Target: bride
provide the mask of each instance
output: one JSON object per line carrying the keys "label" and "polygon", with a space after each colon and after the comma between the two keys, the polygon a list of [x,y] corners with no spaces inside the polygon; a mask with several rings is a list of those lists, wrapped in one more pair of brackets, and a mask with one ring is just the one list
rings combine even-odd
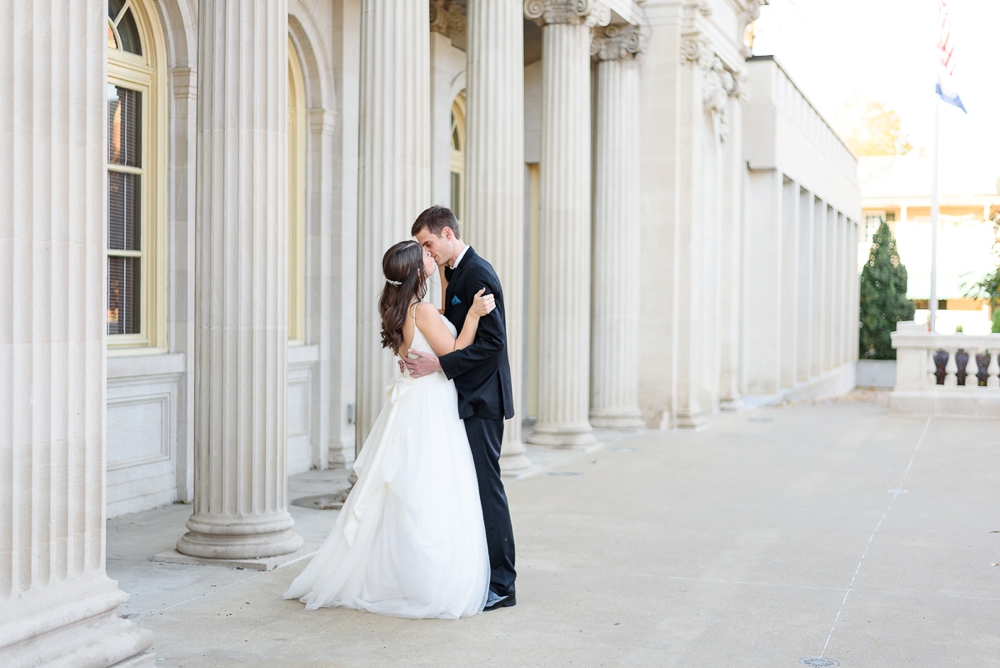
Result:
{"label": "bride", "polygon": [[[333,530],[305,570],[294,581],[283,597],[299,599],[310,609],[337,606],[401,617],[453,619],[482,612],[487,599],[490,567],[475,469],[464,426],[458,415],[456,388],[440,371],[414,380],[407,373],[388,387],[387,400],[354,465],[358,480],[347,498]],[[430,304],[422,301],[428,276],[438,268],[432,256],[413,240],[394,244],[384,255],[382,265],[386,281],[379,303],[382,345],[402,357],[410,348],[432,350],[438,357],[472,344],[480,319],[495,308],[493,295],[478,293],[456,341],[454,327]]]}

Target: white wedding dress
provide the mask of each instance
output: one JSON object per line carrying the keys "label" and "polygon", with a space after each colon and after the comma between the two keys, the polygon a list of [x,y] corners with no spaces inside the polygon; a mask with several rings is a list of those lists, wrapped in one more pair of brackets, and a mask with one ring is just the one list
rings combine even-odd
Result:
{"label": "white wedding dress", "polygon": [[[358,478],[339,515],[335,527],[305,570],[295,580],[283,597],[299,599],[310,609],[339,606],[399,617],[453,619],[482,612],[487,598],[490,568],[476,473],[464,426],[458,415],[456,388],[440,371],[418,379],[411,379],[408,372],[388,387],[387,400],[353,467]],[[411,347],[420,350],[432,350],[417,328]],[[444,320],[454,336],[455,328]]]}

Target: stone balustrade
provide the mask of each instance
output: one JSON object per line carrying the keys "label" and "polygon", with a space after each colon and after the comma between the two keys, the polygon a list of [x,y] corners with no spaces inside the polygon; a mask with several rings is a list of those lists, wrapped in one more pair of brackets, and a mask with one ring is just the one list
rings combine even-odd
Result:
{"label": "stone balustrade", "polygon": [[890,410],[894,412],[975,417],[1000,417],[1000,334],[977,335],[929,333],[924,326],[910,322],[900,324],[892,335],[892,343],[897,352],[897,381],[894,391],[890,395]]}

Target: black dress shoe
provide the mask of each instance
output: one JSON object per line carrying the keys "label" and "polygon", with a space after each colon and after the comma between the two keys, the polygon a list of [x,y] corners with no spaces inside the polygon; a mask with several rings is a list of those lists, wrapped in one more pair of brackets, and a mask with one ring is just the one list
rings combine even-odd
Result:
{"label": "black dress shoe", "polygon": [[487,604],[484,609],[484,611],[490,611],[502,608],[511,607],[516,605],[516,595],[512,594],[507,596],[499,596],[492,592],[489,592]]}

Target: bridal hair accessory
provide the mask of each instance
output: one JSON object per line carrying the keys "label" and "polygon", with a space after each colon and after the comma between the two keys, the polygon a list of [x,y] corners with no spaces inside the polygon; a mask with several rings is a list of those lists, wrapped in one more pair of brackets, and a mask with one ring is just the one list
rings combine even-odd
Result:
{"label": "bridal hair accessory", "polygon": [[395,281],[390,279],[386,279],[386,282],[395,286],[400,286],[402,283],[399,281]]}

